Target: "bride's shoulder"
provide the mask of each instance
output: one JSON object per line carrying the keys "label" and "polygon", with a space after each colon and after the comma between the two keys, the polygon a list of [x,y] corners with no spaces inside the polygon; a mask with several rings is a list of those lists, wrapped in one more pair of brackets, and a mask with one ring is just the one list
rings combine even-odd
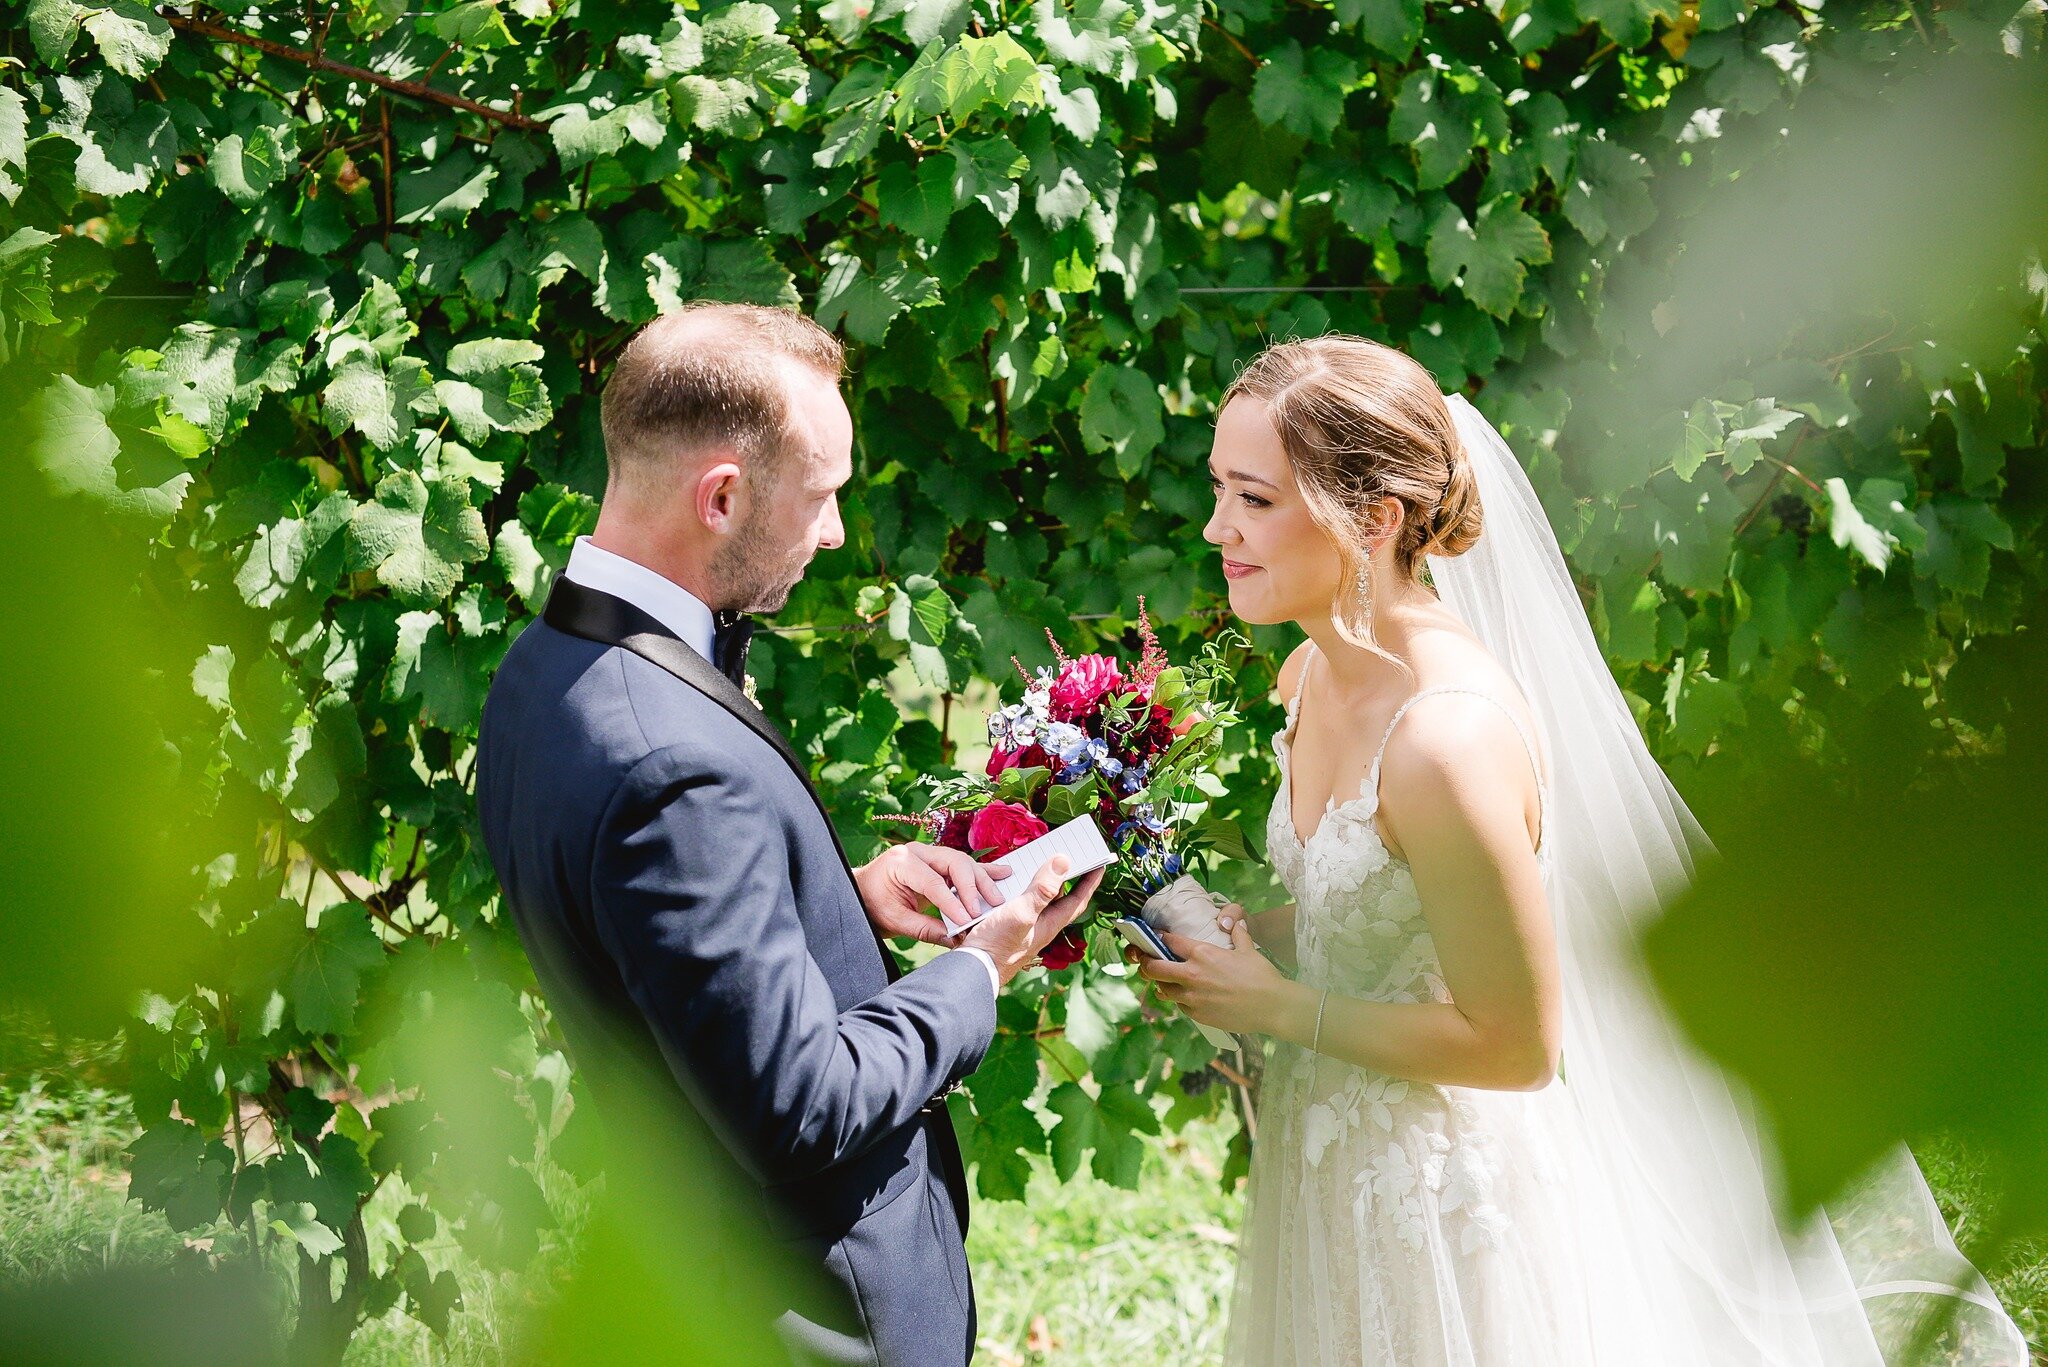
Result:
{"label": "bride's shoulder", "polygon": [[1311,649],[1311,641],[1305,640],[1293,649],[1281,665],[1277,678],[1276,685],[1283,707],[1294,695]]}
{"label": "bride's shoulder", "polygon": [[1531,760],[1523,736],[1533,734],[1534,714],[1509,673],[1475,641],[1469,651],[1454,648],[1438,653],[1431,666],[1419,672],[1416,694],[1387,738],[1382,764],[1383,780],[1397,787],[1409,782],[1465,784],[1481,778],[1493,782],[1507,773],[1528,772]]}

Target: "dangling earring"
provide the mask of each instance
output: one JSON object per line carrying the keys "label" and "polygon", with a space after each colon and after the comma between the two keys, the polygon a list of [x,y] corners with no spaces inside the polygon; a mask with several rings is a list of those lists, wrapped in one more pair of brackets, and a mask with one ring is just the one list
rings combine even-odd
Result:
{"label": "dangling earring", "polygon": [[1359,633],[1368,639],[1372,636],[1373,594],[1370,561],[1361,561],[1356,578],[1356,594],[1358,606]]}

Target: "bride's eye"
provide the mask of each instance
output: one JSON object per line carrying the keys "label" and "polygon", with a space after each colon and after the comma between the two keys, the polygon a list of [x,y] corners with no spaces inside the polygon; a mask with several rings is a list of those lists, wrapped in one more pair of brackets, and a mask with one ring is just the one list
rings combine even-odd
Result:
{"label": "bride's eye", "polygon": [[[1249,506],[1253,508],[1264,508],[1270,506],[1269,501],[1248,493],[1242,493],[1238,496]],[[1220,497],[1224,488],[1222,480],[1212,474],[1208,480],[1212,493]]]}

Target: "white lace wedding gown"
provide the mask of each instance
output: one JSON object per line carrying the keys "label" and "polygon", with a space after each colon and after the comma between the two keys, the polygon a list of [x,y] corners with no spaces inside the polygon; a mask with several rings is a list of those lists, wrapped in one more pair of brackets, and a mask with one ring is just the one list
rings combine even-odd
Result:
{"label": "white lace wedding gown", "polygon": [[[1574,1120],[1559,1082],[1532,1094],[1443,1087],[1394,1078],[1277,1044],[1263,1082],[1229,1342],[1229,1361],[1348,1367],[1568,1367],[1661,1361],[1625,1287],[1587,1285],[1589,1273],[1615,1274],[1599,1250],[1608,1218],[1575,1172]],[[1383,740],[1358,798],[1331,807],[1304,842],[1293,826],[1288,734],[1274,737],[1282,777],[1268,823],[1268,847],[1279,878],[1296,900],[1296,948],[1301,982],[1348,997],[1393,1002],[1449,1001],[1412,877],[1380,840],[1374,821]],[[1415,703],[1456,689],[1432,689],[1411,698],[1389,724],[1387,739]],[[1534,745],[1513,710],[1501,704],[1537,762]],[[1291,731],[1300,688],[1286,710]]]}
{"label": "white lace wedding gown", "polygon": [[[1687,884],[1712,846],[1652,758],[1601,653],[1543,507],[1501,435],[1461,396],[1446,396],[1476,478],[1486,529],[1465,555],[1427,562],[1438,595],[1508,671],[1529,706],[1534,732],[1504,700],[1484,693],[1514,721],[1539,775],[1540,861],[1558,941],[1565,1032],[1561,1076],[1539,1092],[1515,1093],[1412,1083],[1276,1044],[1263,1084],[1228,1344],[1231,1363],[1364,1367],[1896,1367],[1923,1313],[1952,1313],[1935,1361],[1947,1367],[2027,1367],[2028,1346],[1987,1285],[1959,1252],[1910,1154],[1900,1145],[1821,1215],[1788,1229],[1773,1209],[1768,1146],[1741,1089],[1695,1052],[1655,999],[1634,952],[1642,927]],[[1376,834],[1380,758],[1409,708],[1441,689],[1413,697],[1391,721],[1357,799],[1331,805],[1305,840],[1293,825],[1289,741],[1301,700],[1298,687],[1275,747],[1282,777],[1267,828],[1270,860],[1297,904],[1295,931],[1300,980],[1345,996],[1399,1003],[1450,999],[1412,877]]]}

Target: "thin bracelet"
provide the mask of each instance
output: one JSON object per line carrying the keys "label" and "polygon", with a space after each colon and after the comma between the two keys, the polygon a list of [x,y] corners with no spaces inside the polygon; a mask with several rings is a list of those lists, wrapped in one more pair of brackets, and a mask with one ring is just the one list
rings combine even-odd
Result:
{"label": "thin bracelet", "polygon": [[1320,1035],[1329,992],[1326,987],[1320,996],[1318,1009],[1311,1046],[1312,1054],[1320,1054]]}

